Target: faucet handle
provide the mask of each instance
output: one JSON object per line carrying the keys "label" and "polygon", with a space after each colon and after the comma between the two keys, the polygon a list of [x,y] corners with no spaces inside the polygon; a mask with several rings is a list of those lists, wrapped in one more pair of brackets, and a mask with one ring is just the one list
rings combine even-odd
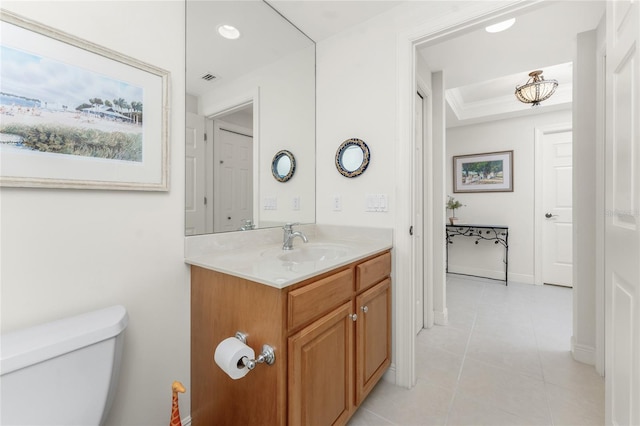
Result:
{"label": "faucet handle", "polygon": [[292,230],[292,227],[300,224],[299,222],[295,222],[293,223],[286,223],[283,227],[283,229],[288,230]]}

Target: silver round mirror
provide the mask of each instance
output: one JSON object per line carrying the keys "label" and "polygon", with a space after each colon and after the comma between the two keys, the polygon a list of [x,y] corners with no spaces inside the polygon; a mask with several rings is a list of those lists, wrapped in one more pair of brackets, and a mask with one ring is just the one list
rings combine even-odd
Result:
{"label": "silver round mirror", "polygon": [[272,173],[275,179],[281,182],[285,182],[291,179],[295,171],[296,164],[295,163],[295,158],[291,152],[286,150],[281,150],[273,156],[272,165]]}
{"label": "silver round mirror", "polygon": [[351,138],[343,142],[338,149],[336,154],[335,161],[336,166],[339,172],[344,176],[351,178],[361,175],[365,171],[369,164],[370,160],[370,152],[368,147],[364,141],[355,138]]}

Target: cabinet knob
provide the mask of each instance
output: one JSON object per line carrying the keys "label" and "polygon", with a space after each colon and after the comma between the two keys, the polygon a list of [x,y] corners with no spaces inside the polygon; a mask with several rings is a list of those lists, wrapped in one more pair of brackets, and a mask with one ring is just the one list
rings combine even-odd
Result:
{"label": "cabinet knob", "polygon": [[366,306],[362,306],[361,309],[363,312],[364,313],[366,314],[368,311],[368,306],[364,305]]}
{"label": "cabinet knob", "polygon": [[351,320],[355,322],[357,319],[357,314],[350,314],[349,317]]}

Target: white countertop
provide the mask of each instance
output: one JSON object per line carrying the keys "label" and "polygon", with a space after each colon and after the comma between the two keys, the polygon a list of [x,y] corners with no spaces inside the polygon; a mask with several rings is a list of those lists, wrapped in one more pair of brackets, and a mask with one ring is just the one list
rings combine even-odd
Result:
{"label": "white countertop", "polygon": [[[306,244],[299,238],[294,238],[292,251],[282,251],[282,240],[283,230],[279,228],[185,237],[185,263],[239,277],[281,289],[307,279],[391,248],[393,236],[392,229],[347,227],[327,225],[301,225],[293,228],[304,233],[310,241]],[[314,261],[295,261],[296,254],[315,247],[334,249],[340,256]]]}

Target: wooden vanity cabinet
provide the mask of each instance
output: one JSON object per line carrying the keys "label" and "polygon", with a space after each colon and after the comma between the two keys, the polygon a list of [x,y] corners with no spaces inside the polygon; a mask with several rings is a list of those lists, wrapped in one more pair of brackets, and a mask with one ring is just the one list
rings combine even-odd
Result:
{"label": "wooden vanity cabinet", "polygon": [[354,331],[351,316],[353,304],[349,301],[289,338],[288,392],[289,400],[289,425],[322,425],[345,424],[354,411],[354,377],[353,373]]}
{"label": "wooden vanity cabinet", "polygon": [[388,278],[356,297],[356,305],[360,313],[357,321],[356,366],[356,404],[359,405],[369,393],[390,365],[391,353],[391,282]]}
{"label": "wooden vanity cabinet", "polygon": [[[193,426],[224,425],[311,425],[315,426],[344,425],[390,365],[391,337],[391,252],[384,252],[284,289],[278,289],[239,278],[192,266],[192,422]],[[275,347],[276,361],[273,366],[259,365],[241,380],[232,380],[215,365],[213,354],[217,343],[239,330],[249,333],[248,344],[258,352],[264,342]]]}

